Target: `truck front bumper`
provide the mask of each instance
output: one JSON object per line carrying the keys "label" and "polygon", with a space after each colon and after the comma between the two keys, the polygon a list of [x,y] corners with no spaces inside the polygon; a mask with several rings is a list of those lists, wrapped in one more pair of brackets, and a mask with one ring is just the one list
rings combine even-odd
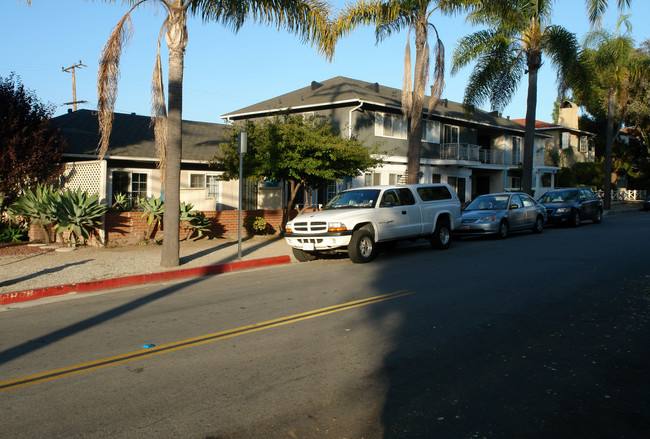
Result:
{"label": "truck front bumper", "polygon": [[315,235],[314,234],[304,235],[293,233],[289,233],[285,234],[285,240],[289,246],[305,251],[323,251],[347,248],[352,236],[352,232],[341,232],[339,233],[330,233]]}

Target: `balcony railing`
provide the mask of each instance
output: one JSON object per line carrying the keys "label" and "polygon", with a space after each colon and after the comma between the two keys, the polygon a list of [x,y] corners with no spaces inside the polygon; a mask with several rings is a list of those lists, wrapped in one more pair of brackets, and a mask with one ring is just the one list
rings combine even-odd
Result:
{"label": "balcony railing", "polygon": [[441,159],[450,160],[455,160],[472,161],[487,164],[505,164],[505,155],[503,151],[484,149],[477,145],[471,144],[443,144],[438,146]]}

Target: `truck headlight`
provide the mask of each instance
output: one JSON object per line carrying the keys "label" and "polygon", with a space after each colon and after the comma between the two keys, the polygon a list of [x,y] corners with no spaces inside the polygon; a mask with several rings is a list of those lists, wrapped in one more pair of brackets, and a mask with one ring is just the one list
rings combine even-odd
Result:
{"label": "truck headlight", "polygon": [[285,227],[285,233],[293,233],[292,225],[289,222]]}
{"label": "truck headlight", "polygon": [[330,222],[332,223],[328,223],[328,232],[340,232],[348,230],[344,223],[338,222]]}

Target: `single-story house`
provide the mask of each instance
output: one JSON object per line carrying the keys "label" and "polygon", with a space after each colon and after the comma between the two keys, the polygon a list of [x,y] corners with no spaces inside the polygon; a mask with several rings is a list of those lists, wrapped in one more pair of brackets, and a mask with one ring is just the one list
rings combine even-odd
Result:
{"label": "single-story house", "polygon": [[[265,118],[288,112],[298,114],[327,116],[340,129],[341,135],[350,138],[355,137],[369,145],[379,143],[388,154],[383,165],[362,175],[331,184],[317,192],[315,203],[324,204],[338,191],[344,188],[375,184],[393,184],[405,181],[408,143],[408,122],[401,112],[401,90],[382,85],[339,76],[322,82],[313,81],[310,85],[221,116],[227,123]],[[477,194],[519,189],[521,185],[524,126],[493,112],[476,110],[469,118],[465,115],[462,104],[443,99],[432,108],[424,108],[420,173],[422,183],[445,182],[453,186],[462,201],[468,201]],[[552,176],[559,168],[545,165],[544,151],[548,135],[538,132],[535,138],[533,185],[535,190],[546,191],[553,180]]]}
{"label": "single-story house", "polygon": [[[156,151],[151,117],[132,114],[115,113],[108,150],[101,161],[96,153],[99,140],[98,117],[94,110],[78,110],[53,118],[52,123],[61,130],[68,143],[62,155],[66,165],[64,179],[66,186],[74,188],[80,187],[90,193],[98,193],[101,200],[112,204],[117,194],[125,194],[130,201],[140,197],[164,197],[161,182],[161,171],[157,166]],[[223,181],[220,173],[210,167],[209,162],[218,153],[220,144],[228,139],[228,128],[225,124],[183,121],[183,146],[181,168],[181,202],[193,203],[195,210],[208,211],[237,209],[238,203],[238,181]],[[258,188],[258,184],[245,184],[244,209],[280,209],[280,188]]]}

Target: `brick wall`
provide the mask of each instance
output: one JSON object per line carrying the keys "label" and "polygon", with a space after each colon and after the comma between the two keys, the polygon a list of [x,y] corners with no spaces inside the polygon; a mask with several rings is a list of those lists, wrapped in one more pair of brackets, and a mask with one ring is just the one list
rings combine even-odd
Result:
{"label": "brick wall", "polygon": [[[105,245],[110,246],[136,245],[143,240],[149,227],[145,218],[141,218],[143,212],[123,212],[121,213],[106,213],[105,218]],[[237,226],[238,220],[238,210],[226,210],[224,211],[203,211],[204,215],[211,220],[211,228],[210,232],[204,232],[204,236],[212,238],[236,238],[238,234]],[[252,210],[250,211],[242,211],[242,222],[249,216],[264,218],[269,226],[268,233],[273,234],[279,233],[282,219],[282,210]],[[43,234],[41,228],[32,226],[29,233],[30,241],[36,242],[43,241]],[[156,221],[150,231],[151,238],[162,240],[163,231]],[[181,225],[179,236],[181,240],[186,238],[190,229]],[[100,245],[95,236],[86,242],[90,245]],[[52,242],[61,239],[52,233]],[[242,236],[248,236],[248,232],[242,228]]]}

